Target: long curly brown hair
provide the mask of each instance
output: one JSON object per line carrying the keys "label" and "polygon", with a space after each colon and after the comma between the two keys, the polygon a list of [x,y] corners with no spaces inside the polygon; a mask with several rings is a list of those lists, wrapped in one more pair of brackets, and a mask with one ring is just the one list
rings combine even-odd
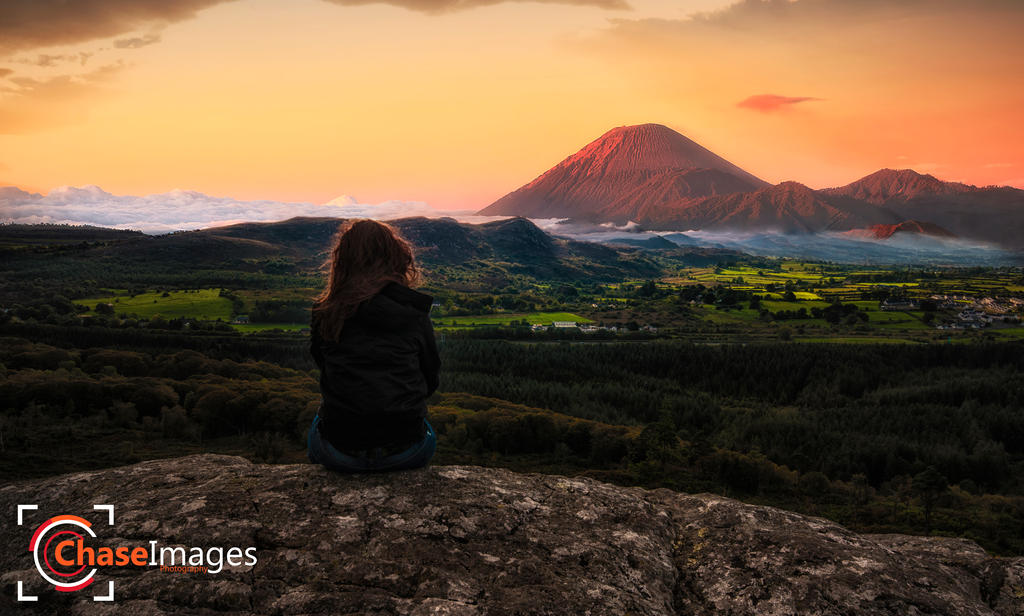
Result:
{"label": "long curly brown hair", "polygon": [[346,319],[352,316],[361,303],[373,297],[391,281],[411,287],[419,281],[420,274],[411,245],[390,225],[370,219],[344,221],[337,232],[329,259],[325,266],[329,267],[329,275],[326,287],[314,301],[312,325],[324,339],[337,341]]}

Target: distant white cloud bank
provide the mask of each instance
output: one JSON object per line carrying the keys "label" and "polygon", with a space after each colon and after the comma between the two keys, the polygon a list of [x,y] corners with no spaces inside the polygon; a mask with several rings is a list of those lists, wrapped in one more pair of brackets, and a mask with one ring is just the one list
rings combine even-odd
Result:
{"label": "distant white cloud bank", "polygon": [[278,202],[274,201],[241,201],[224,197],[214,197],[195,191],[175,190],[165,193],[142,196],[114,195],[91,185],[80,187],[58,187],[45,195],[27,192],[13,186],[0,186],[0,223],[18,223],[29,224],[48,223],[80,225],[84,224],[157,233],[213,227],[243,222],[272,222],[299,216],[322,217],[392,219],[413,216],[441,217],[450,216],[463,220],[474,218],[469,211],[443,211],[430,207],[426,202],[393,200],[374,204],[361,203],[352,196],[342,195],[323,204]]}

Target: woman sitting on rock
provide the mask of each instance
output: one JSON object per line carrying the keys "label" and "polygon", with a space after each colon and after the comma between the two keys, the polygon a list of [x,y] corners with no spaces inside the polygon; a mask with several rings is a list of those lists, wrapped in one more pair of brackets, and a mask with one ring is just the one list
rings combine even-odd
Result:
{"label": "woman sitting on rock", "polygon": [[436,448],[436,435],[426,419],[426,399],[437,389],[440,363],[429,313],[433,297],[411,289],[420,278],[411,247],[390,225],[371,220],[359,220],[343,224],[332,249],[328,284],[313,304],[310,349],[320,371],[321,405],[309,431],[307,447],[310,461],[334,470],[349,472],[386,471],[427,466]]}

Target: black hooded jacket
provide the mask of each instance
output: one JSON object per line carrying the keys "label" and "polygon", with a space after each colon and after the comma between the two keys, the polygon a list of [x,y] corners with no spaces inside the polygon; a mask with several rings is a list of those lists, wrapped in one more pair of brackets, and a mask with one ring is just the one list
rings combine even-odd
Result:
{"label": "black hooded jacket", "polygon": [[360,451],[375,447],[411,445],[425,436],[426,399],[438,388],[440,362],[429,313],[433,297],[393,282],[387,284],[377,295],[361,304],[353,315],[346,320],[337,342],[325,339],[319,334],[317,324],[313,322],[310,350],[320,370],[320,385],[323,401],[320,411],[322,434],[333,446],[342,451]]}

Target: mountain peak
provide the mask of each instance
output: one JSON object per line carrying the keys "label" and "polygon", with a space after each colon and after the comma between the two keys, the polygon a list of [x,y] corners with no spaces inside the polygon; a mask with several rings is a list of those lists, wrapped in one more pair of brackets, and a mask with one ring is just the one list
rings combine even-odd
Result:
{"label": "mountain peak", "polygon": [[679,133],[664,125],[656,123],[642,123],[644,124],[626,125],[615,127],[606,132],[605,135],[619,132],[624,133],[653,133],[657,132],[668,133]]}
{"label": "mountain peak", "polygon": [[[648,124],[614,127],[534,180],[480,211],[484,215],[507,214],[540,218],[555,217],[590,217],[628,195],[657,175],[672,171],[706,169],[728,174],[735,178],[735,190],[755,190],[768,184],[672,129],[660,124]],[[696,187],[692,197],[709,196]]]}
{"label": "mountain peak", "polygon": [[339,206],[344,207],[358,204],[358,200],[352,196],[347,194],[343,194],[324,203],[325,206]]}
{"label": "mountain peak", "polygon": [[597,141],[608,139],[619,139],[630,140],[634,139],[646,143],[667,142],[681,137],[691,144],[697,145],[680,133],[664,125],[655,123],[643,123],[645,124],[627,125],[615,127],[605,132]]}
{"label": "mountain peak", "polygon": [[683,135],[661,124],[648,123],[636,125],[621,126],[611,129],[560,164],[577,165],[589,175],[607,176],[638,171],[654,171],[688,169],[717,169],[729,172],[758,184],[765,184],[760,180]]}
{"label": "mountain peak", "polygon": [[783,193],[789,193],[812,194],[815,192],[811,188],[797,181],[787,180],[769,188],[772,192]]}
{"label": "mountain peak", "polygon": [[941,195],[972,191],[974,187],[959,183],[942,181],[929,174],[923,174],[911,169],[894,169],[884,168],[845,186],[825,190],[825,192],[861,199],[872,203],[881,204],[892,201],[904,201],[925,195]]}
{"label": "mountain peak", "polygon": [[858,181],[868,183],[873,182],[898,187],[922,187],[926,186],[934,188],[939,188],[947,183],[930,174],[918,172],[912,169],[897,169],[883,168],[863,178]]}
{"label": "mountain peak", "polygon": [[862,179],[875,178],[898,179],[919,179],[928,178],[936,180],[934,176],[925,173],[921,173],[909,168],[899,169],[883,168],[871,174]]}

